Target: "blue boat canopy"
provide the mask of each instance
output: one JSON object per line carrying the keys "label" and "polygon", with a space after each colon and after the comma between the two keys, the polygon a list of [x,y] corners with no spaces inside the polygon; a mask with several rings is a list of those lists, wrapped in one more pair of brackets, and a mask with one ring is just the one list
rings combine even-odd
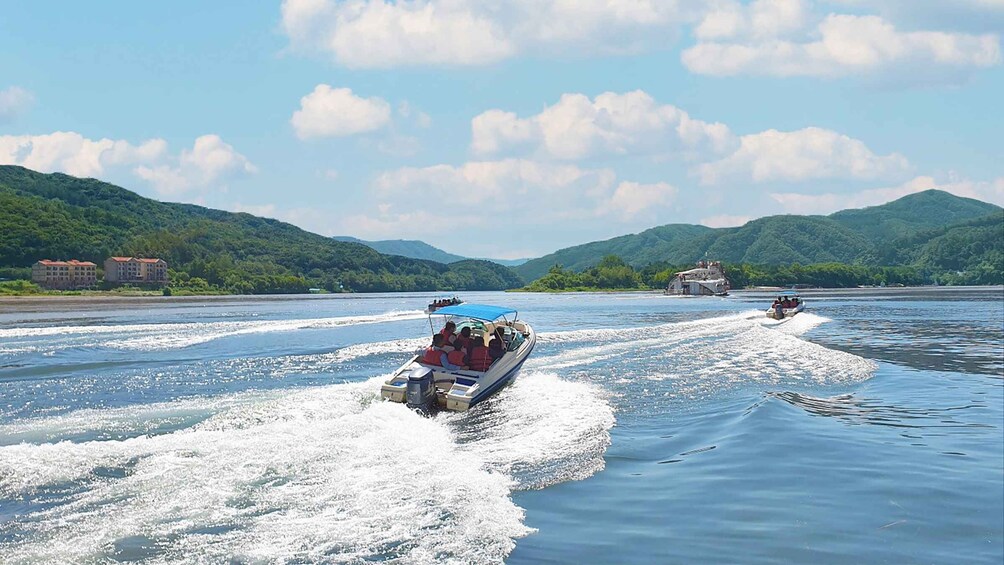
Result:
{"label": "blue boat canopy", "polygon": [[515,314],[517,311],[513,309],[499,306],[463,303],[463,304],[449,306],[437,309],[432,315],[462,316],[474,319],[491,322],[509,314]]}
{"label": "blue boat canopy", "polygon": [[777,293],[780,296],[799,296],[798,292],[794,290],[784,290]]}

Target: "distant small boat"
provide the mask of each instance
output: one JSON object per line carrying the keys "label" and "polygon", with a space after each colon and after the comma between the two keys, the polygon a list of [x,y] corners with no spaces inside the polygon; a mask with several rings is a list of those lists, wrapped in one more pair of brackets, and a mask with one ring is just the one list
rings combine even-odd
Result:
{"label": "distant small boat", "polygon": [[436,299],[428,305],[425,311],[427,314],[431,314],[440,308],[462,304],[464,301],[455,296],[448,298]]}
{"label": "distant small boat", "polygon": [[804,301],[797,292],[790,290],[779,293],[773,303],[766,311],[766,317],[778,320],[789,318],[801,312],[805,309],[805,305]]}
{"label": "distant small boat", "polygon": [[720,262],[716,261],[707,262],[702,260],[698,262],[696,268],[679,272],[675,276],[669,283],[664,294],[670,295],[689,296],[726,296],[731,287]]}

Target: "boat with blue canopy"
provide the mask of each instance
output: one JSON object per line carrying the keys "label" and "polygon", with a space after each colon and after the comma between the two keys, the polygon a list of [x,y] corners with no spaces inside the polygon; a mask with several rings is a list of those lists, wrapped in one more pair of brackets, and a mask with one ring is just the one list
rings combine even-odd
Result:
{"label": "boat with blue canopy", "polygon": [[772,304],[766,311],[766,317],[778,320],[782,320],[793,316],[801,312],[805,309],[805,302],[795,290],[786,290],[778,293]]}
{"label": "boat with blue canopy", "polygon": [[[440,350],[435,350],[429,355],[431,347],[415,354],[386,380],[381,388],[381,396],[388,401],[406,403],[411,407],[425,411],[440,409],[455,411],[465,411],[488,398],[516,377],[535,345],[536,335],[532,327],[518,318],[518,310],[500,306],[464,303],[442,307],[429,314],[430,328],[434,334],[447,335],[446,326],[451,323],[454,327],[452,336],[468,335],[459,341],[449,342]],[[445,367],[434,359],[441,353],[447,354],[455,350],[471,352],[473,344],[490,349],[492,356],[489,365],[482,370],[470,357],[464,357],[469,363]],[[461,350],[460,345],[466,341],[469,345]]]}

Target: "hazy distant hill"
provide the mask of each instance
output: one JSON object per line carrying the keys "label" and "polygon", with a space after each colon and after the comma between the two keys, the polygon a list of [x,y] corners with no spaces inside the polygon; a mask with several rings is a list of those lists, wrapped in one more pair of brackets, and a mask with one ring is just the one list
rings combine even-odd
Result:
{"label": "hazy distant hill", "polygon": [[[838,212],[827,216],[800,216],[788,215],[763,217],[739,227],[713,229],[701,226],[674,224],[657,227],[638,233],[563,249],[515,268],[528,282],[539,278],[555,263],[577,271],[596,265],[606,254],[618,255],[632,266],[642,267],[658,260],[674,264],[688,264],[705,257],[731,263],[770,264],[834,262],[895,265],[916,264],[930,255],[918,250],[937,237],[947,237],[949,242],[958,242],[968,237],[980,241],[960,250],[961,255],[1002,245],[994,237],[993,218],[1004,212],[998,206],[929,189],[880,206]],[[988,217],[988,225],[981,227],[958,225],[950,235],[936,230]],[[898,247],[902,252],[892,253]]]}
{"label": "hazy distant hill", "polygon": [[[368,241],[349,236],[333,236],[333,239],[340,241],[359,243],[370,247],[383,254],[396,255],[418,259],[430,260],[442,263],[451,263],[467,259],[469,258],[447,252],[419,240],[390,240]],[[482,258],[485,260],[508,266],[516,266],[525,263],[527,259],[506,260],[502,259]]]}
{"label": "hazy distant hill", "polygon": [[336,290],[342,288],[360,291],[505,289],[522,285],[522,281],[509,268],[485,261],[469,260],[450,265],[378,253],[365,245],[337,241],[276,220],[183,204],[165,203],[146,198],[119,187],[93,179],[83,179],[61,174],[42,174],[17,166],[0,166],[0,267],[28,267],[37,260],[78,258],[99,263],[112,254],[163,257],[176,273],[176,282],[193,276],[230,292],[292,292],[305,290],[308,285]]}

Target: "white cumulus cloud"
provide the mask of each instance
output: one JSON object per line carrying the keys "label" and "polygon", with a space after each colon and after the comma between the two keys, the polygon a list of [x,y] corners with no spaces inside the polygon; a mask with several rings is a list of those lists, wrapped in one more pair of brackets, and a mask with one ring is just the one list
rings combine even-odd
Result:
{"label": "white cumulus cloud", "polygon": [[619,180],[612,170],[604,168],[588,169],[569,164],[518,159],[505,159],[497,161],[473,161],[458,165],[444,164],[419,168],[407,167],[382,173],[372,182],[372,212],[354,214],[339,220],[336,231],[366,238],[419,238],[469,256],[487,255],[499,256],[519,250],[524,257],[531,248],[536,253],[602,236],[611,237],[638,226],[665,223],[676,205],[678,190],[666,182],[642,183]]}
{"label": "white cumulus cloud", "polygon": [[742,136],[738,151],[721,160],[703,164],[697,168],[702,184],[717,184],[731,179],[750,180],[757,183],[772,181],[797,182],[816,179],[870,179],[900,176],[910,168],[908,160],[900,154],[876,155],[863,142],[827,129],[809,127],[800,130],[788,132],[769,130],[760,133]]}
{"label": "white cumulus cloud", "polygon": [[803,0],[759,0],[746,4],[731,0],[712,2],[698,25],[694,29],[694,36],[701,40],[711,40],[730,39],[739,37],[748,38],[772,38],[794,33],[803,30],[808,16],[809,8]]}
{"label": "white cumulus cloud", "polygon": [[347,136],[377,130],[389,124],[391,120],[391,106],[384,100],[378,97],[365,98],[357,96],[348,88],[333,88],[326,84],[318,84],[311,93],[301,98],[300,110],[295,111],[290,121],[298,137],[304,139],[320,137]]}
{"label": "white cumulus cloud", "polygon": [[725,214],[721,215],[716,215],[702,218],[698,221],[702,225],[713,228],[734,227],[742,226],[752,220],[753,216],[739,215],[730,215]]}
{"label": "white cumulus cloud", "polygon": [[897,186],[877,188],[847,193],[806,194],[790,192],[771,192],[770,197],[784,208],[785,212],[797,214],[827,214],[849,208],[859,208],[878,205],[915,193],[931,189],[938,189],[960,196],[975,199],[1004,206],[1004,176],[990,181],[977,181],[953,176],[940,182],[932,176],[919,176]]}
{"label": "white cumulus cloud", "polygon": [[11,86],[3,90],[0,90],[0,123],[4,123],[10,121],[27,110],[34,102],[34,96],[28,91],[23,88],[16,86]]}
{"label": "white cumulus cloud", "polygon": [[626,181],[622,181],[618,185],[607,203],[601,205],[599,209],[601,215],[605,212],[616,213],[623,221],[629,221],[649,213],[674,202],[678,194],[678,190],[670,184],[663,182],[648,184]]}
{"label": "white cumulus cloud", "polygon": [[[681,61],[692,72],[715,76],[754,75],[835,77],[855,75],[880,76],[894,74],[899,80],[954,80],[974,70],[998,65],[1001,61],[1000,39],[997,34],[974,34],[928,30],[902,31],[880,16],[831,13],[821,18],[807,18],[803,3],[793,0],[761,0],[748,6],[726,4],[708,13],[694,32],[699,42],[681,53]],[[781,15],[771,18],[758,13],[768,5]]]}
{"label": "white cumulus cloud", "polygon": [[462,66],[491,64],[519,54],[544,49],[550,52],[589,53],[633,52],[648,46],[664,46],[679,23],[693,17],[696,8],[691,4],[674,0],[351,0],[337,2],[330,0],[284,0],[281,11],[282,27],[294,48],[328,53],[341,65],[357,68],[386,68],[409,65]]}
{"label": "white cumulus cloud", "polygon": [[657,154],[684,152],[719,153],[732,148],[735,140],[728,127],[720,123],[710,123],[692,118],[685,112],[671,105],[660,105],[648,94],[641,90],[621,94],[609,92],[598,95],[592,100],[584,94],[564,94],[557,103],[544,109],[540,114],[520,119],[516,114],[495,109],[484,112],[472,119],[472,149],[477,155],[497,154],[509,151],[530,151],[542,157],[572,160],[598,155]]}
{"label": "white cumulus cloud", "polygon": [[78,133],[58,131],[50,134],[34,135],[0,135],[0,164],[18,165],[42,172],[61,172],[80,177],[94,177],[103,174],[108,166],[155,162],[166,153],[166,142],[161,139],[151,139],[137,145],[121,140],[102,139],[91,140]]}
{"label": "white cumulus cloud", "polygon": [[245,157],[214,133],[197,137],[191,149],[183,149],[175,163],[152,166],[140,166],[135,169],[135,174],[150,183],[159,194],[176,196],[194,189],[212,188],[231,175],[254,174],[258,169]]}

